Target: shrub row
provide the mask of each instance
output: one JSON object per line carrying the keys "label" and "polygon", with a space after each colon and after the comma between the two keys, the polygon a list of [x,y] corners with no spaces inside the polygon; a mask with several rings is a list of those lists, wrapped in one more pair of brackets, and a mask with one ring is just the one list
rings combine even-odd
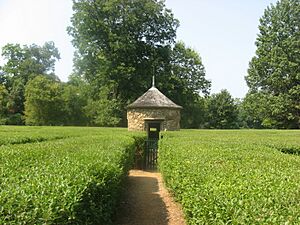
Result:
{"label": "shrub row", "polygon": [[[58,140],[15,145],[4,145],[0,147],[0,224],[110,224],[116,206],[122,180],[127,173],[132,162],[134,139],[117,130],[109,130],[105,131],[98,129],[98,136],[95,131],[93,136],[73,137]],[[85,133],[89,129],[81,128],[81,132]],[[48,129],[51,134],[51,128]]]}
{"label": "shrub row", "polygon": [[4,145],[15,144],[21,144],[39,142],[51,140],[62,139],[66,138],[70,136],[76,136],[76,131],[74,134],[74,130],[70,129],[62,128],[55,128],[53,127],[49,129],[50,128],[44,127],[27,127],[7,126],[0,126],[0,146]]}
{"label": "shrub row", "polygon": [[286,145],[300,146],[300,131],[204,131],[183,131],[175,133],[166,133],[159,144],[159,167],[167,186],[182,205],[189,224],[300,224],[300,156],[284,154],[276,148]]}

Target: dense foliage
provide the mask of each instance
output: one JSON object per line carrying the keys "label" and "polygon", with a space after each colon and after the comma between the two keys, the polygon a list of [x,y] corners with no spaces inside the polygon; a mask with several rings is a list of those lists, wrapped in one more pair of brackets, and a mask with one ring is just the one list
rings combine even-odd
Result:
{"label": "dense foliage", "polygon": [[75,69],[67,84],[61,83],[54,74],[54,63],[60,56],[52,41],[41,47],[36,45],[24,46],[9,44],[3,47],[2,55],[6,60],[4,66],[0,68],[0,106],[0,124],[60,125],[126,126],[126,106],[145,92],[150,87],[152,75],[156,75],[156,86],[171,99],[178,104],[183,106],[182,127],[197,127],[203,122],[200,93],[208,95],[211,83],[205,78],[205,70],[201,59],[198,53],[181,42],[175,43],[176,33],[179,22],[161,0],[116,1],[112,0],[107,1],[101,0],[92,1],[80,0],[73,0],[73,7],[74,13],[71,19],[72,26],[68,28],[69,33],[73,38],[73,43],[76,49],[74,64]]}
{"label": "dense foliage", "polygon": [[25,104],[25,108],[26,124],[31,125],[55,125],[64,124],[64,121],[68,118],[64,118],[63,99],[62,97],[63,91],[62,85],[55,81],[42,76],[38,76],[33,79],[26,84],[25,95],[26,100]]}
{"label": "dense foliage", "polygon": [[222,90],[221,92],[216,94],[212,94],[207,100],[207,122],[206,127],[208,128],[227,129],[231,128],[231,129],[240,127],[239,126],[238,121],[238,109],[237,105],[235,101],[227,90]]}
{"label": "dense foliage", "polygon": [[[300,128],[300,65],[300,32],[299,28],[300,20],[300,4],[299,0],[282,0],[267,8],[260,20],[259,33],[256,42],[257,49],[256,54],[252,59],[249,66],[248,74],[245,78],[250,89],[249,93],[246,97],[247,105],[250,104],[257,111],[263,111],[259,118],[261,124],[265,126],[281,128]],[[253,99],[256,96],[263,96],[265,104],[257,105],[247,98]],[[251,114],[251,110],[247,112],[252,116],[257,118],[256,114]]]}
{"label": "dense foliage", "polygon": [[115,129],[111,130],[105,129],[81,128],[67,128],[55,127],[51,128],[37,127],[0,127],[0,134],[0,188],[0,224],[110,224],[117,203],[122,180],[133,160],[133,149],[134,139],[123,131]]}
{"label": "dense foliage", "polygon": [[[107,119],[106,105],[112,102],[110,110],[114,118],[111,122],[115,124],[125,124],[125,107],[141,95],[150,87],[152,75],[156,76],[156,86],[171,99],[184,107],[184,113],[190,113],[193,109],[199,92],[208,93],[211,83],[205,79],[204,67],[198,53],[187,47],[181,42],[175,44],[176,31],[179,24],[170,10],[165,8],[164,1],[158,0],[126,0],[122,1],[106,0],[89,1],[85,0],[74,0],[72,24],[68,31],[73,38],[73,43],[76,48],[75,65],[76,73],[87,81],[91,87],[92,105],[96,105],[98,110],[91,113],[96,117],[94,121],[110,120],[109,115]],[[183,117],[183,124],[188,124],[186,117]]]}
{"label": "dense foliage", "polygon": [[54,74],[54,69],[55,63],[60,57],[58,51],[53,42],[47,42],[42,46],[38,46],[34,44],[29,46],[25,45],[21,46],[18,44],[7,44],[2,49],[2,55],[6,62],[3,67],[0,67],[0,96],[6,95],[4,99],[0,99],[1,103],[5,106],[5,110],[0,113],[0,118],[6,118],[6,123],[15,124],[22,124],[22,115],[24,115],[25,89],[28,82],[35,77],[40,75],[54,79],[58,79]]}
{"label": "dense foliage", "polygon": [[43,46],[10,44],[5,45],[2,49],[5,64],[0,67],[0,124],[57,125],[127,126],[126,107],[150,88],[152,75],[156,76],[156,87],[177,104],[183,106],[181,121],[181,128],[214,128],[221,129],[244,128],[299,128],[300,124],[299,80],[300,56],[300,33],[299,29],[300,7],[299,1],[281,0],[267,8],[260,21],[259,32],[256,42],[257,50],[250,63],[246,80],[250,90],[243,99],[234,99],[226,89],[209,96],[211,82],[206,79],[204,66],[198,53],[181,42],[176,42],[176,33],[179,23],[170,10],[166,8],[163,0],[125,0],[121,1],[109,0],[73,0],[74,13],[71,19],[72,25],[67,29],[73,40],[73,44],[76,49],[74,61],[74,70],[67,83],[60,82],[55,74],[54,67],[60,56],[53,42],[46,42]]}
{"label": "dense foliage", "polygon": [[300,142],[300,131],[252,131],[248,130],[234,131],[202,131],[190,130],[177,133],[166,133],[159,144],[159,167],[167,186],[182,205],[189,224],[300,224],[299,214],[300,166],[299,150]]}

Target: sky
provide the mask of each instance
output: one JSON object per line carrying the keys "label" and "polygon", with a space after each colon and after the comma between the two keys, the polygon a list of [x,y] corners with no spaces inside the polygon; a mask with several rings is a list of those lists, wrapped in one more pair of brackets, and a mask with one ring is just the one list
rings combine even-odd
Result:
{"label": "sky", "polygon": [[[247,73],[249,62],[255,54],[255,42],[258,32],[259,19],[263,14],[264,10],[272,3],[276,3],[276,0],[166,0],[166,7],[172,10],[174,17],[180,21],[180,26],[177,31],[177,41],[183,41],[187,46],[192,48],[199,53],[206,71],[206,78],[212,82],[211,93],[217,93],[226,88],[234,98],[243,98],[247,92],[248,89],[244,78]],[[70,18],[72,15],[72,0],[0,0],[0,48],[9,43],[16,43],[29,45],[34,43],[42,46],[47,41],[54,41],[55,45],[59,50],[61,58],[56,64],[55,72],[62,81],[68,81],[68,76],[72,73],[73,63],[73,57],[74,49],[71,43],[72,38],[68,35],[66,30],[67,26],[71,25]],[[0,66],[5,62],[0,58]]]}

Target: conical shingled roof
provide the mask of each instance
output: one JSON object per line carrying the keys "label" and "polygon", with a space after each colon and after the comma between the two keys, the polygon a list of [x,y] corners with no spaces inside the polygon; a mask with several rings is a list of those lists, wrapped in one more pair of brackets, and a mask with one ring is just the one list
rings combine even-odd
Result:
{"label": "conical shingled roof", "polygon": [[153,86],[145,93],[135,101],[126,108],[130,108],[173,108],[182,109],[182,107],[176,104],[159,91],[156,87]]}

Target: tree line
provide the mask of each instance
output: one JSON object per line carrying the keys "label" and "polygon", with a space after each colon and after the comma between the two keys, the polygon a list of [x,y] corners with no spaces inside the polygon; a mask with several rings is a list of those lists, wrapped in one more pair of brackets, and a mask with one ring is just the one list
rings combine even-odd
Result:
{"label": "tree line", "polygon": [[60,59],[59,51],[53,42],[46,42],[43,46],[31,45],[7,44],[1,49],[5,62],[0,68],[0,124],[53,125],[110,126],[126,126],[126,106],[131,103],[150,87],[152,74],[156,76],[156,85],[165,95],[183,107],[181,124],[183,128],[299,128],[300,118],[300,33],[299,29],[300,19],[300,2],[292,0],[282,0],[267,8],[260,20],[259,33],[256,42],[257,50],[249,65],[248,73],[245,77],[249,90],[244,99],[234,99],[226,89],[214,94],[210,94],[211,82],[205,78],[205,68],[198,53],[184,44],[175,40],[179,22],[161,0],[73,0],[73,15],[71,19],[72,25],[67,29],[73,39],[72,43],[76,49],[74,57],[74,70],[67,82],[60,82],[54,71],[55,62]]}

